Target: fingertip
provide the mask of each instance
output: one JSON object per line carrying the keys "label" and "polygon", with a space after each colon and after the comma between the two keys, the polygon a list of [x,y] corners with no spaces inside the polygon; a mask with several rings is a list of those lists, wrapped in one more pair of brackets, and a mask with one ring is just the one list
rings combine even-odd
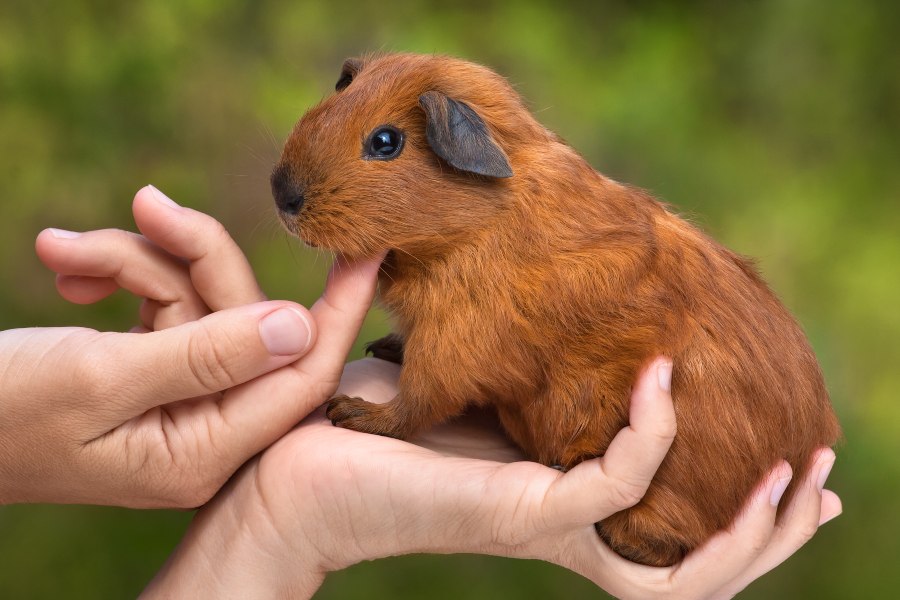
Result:
{"label": "fingertip", "polygon": [[674,438],[677,432],[677,426],[675,410],[670,391],[671,387],[672,361],[665,357],[656,357],[640,374],[631,396],[629,415],[629,423],[631,428],[652,431],[661,437]]}
{"label": "fingertip", "polygon": [[842,502],[837,494],[830,490],[826,489],[822,491],[822,499],[819,523],[820,526],[841,515],[843,510],[842,506]]}
{"label": "fingertip", "polygon": [[337,254],[327,278],[323,298],[327,298],[329,302],[336,306],[342,306],[346,310],[356,312],[358,300],[362,299],[366,311],[371,303],[377,283],[377,275],[384,255],[368,258],[356,258],[350,259],[345,256]]}
{"label": "fingertip", "polygon": [[56,228],[47,228],[38,233],[35,239],[35,250],[36,254],[41,261],[50,268],[53,268],[51,264],[55,259],[54,254],[59,243],[79,238],[82,234],[78,232],[69,231]]}
{"label": "fingertip", "polygon": [[831,447],[823,446],[816,451],[814,460],[816,463],[823,464],[826,462],[832,462],[836,459],[836,455],[834,451]]}
{"label": "fingertip", "polygon": [[135,194],[132,204],[132,212],[137,222],[140,219],[142,214],[149,210],[151,210],[159,205],[154,196],[153,187],[148,184],[138,190]]}
{"label": "fingertip", "polygon": [[48,245],[52,243],[53,238],[50,227],[39,232],[35,239],[34,246],[36,254],[41,261],[46,264],[45,254],[47,250]]}
{"label": "fingertip", "polygon": [[148,184],[141,188],[136,192],[134,196],[132,205],[135,206],[136,205],[152,199],[151,196],[152,195],[151,186]]}
{"label": "fingertip", "polygon": [[142,188],[135,194],[132,205],[132,213],[139,230],[145,234],[148,227],[151,231],[166,227],[164,223],[172,222],[165,217],[175,217],[181,211],[181,207],[152,185],[148,184]]}
{"label": "fingertip", "polygon": [[654,365],[657,376],[658,384],[660,389],[667,394],[671,394],[671,383],[673,371],[673,363],[669,358],[661,357],[654,360]]}
{"label": "fingertip", "polygon": [[139,190],[136,194],[133,203],[153,202],[160,207],[180,209],[182,207],[174,201],[152,184],[148,184]]}
{"label": "fingertip", "polygon": [[351,258],[341,254],[336,254],[331,270],[329,280],[335,277],[343,277],[349,275],[355,275],[367,278],[374,278],[386,256],[387,251],[383,251],[376,255],[371,257],[361,257]]}
{"label": "fingertip", "polygon": [[782,460],[770,471],[767,478],[758,495],[759,498],[768,497],[769,503],[772,507],[777,507],[783,495],[791,481],[793,474],[790,464],[786,461]]}

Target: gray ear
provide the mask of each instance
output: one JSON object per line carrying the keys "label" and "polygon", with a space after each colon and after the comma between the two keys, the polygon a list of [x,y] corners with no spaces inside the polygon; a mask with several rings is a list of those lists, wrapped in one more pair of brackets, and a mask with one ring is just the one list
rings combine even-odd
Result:
{"label": "gray ear", "polygon": [[457,169],[490,177],[501,178],[512,177],[513,173],[506,154],[492,138],[485,123],[477,113],[465,103],[455,100],[435,91],[429,91],[419,96],[419,104],[425,111],[427,120],[426,131],[428,143],[436,154]]}

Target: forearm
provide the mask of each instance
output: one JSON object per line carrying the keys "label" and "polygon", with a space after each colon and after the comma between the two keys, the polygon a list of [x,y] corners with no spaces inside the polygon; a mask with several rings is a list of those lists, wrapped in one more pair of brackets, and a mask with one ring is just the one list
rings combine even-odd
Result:
{"label": "forearm", "polygon": [[267,598],[311,598],[324,579],[324,574],[318,567],[312,550],[306,557],[301,551],[291,556],[285,556],[284,550],[267,549],[261,540],[272,540],[271,532],[258,531],[261,521],[253,514],[241,514],[239,502],[224,502],[218,497],[198,513],[180,544],[141,595],[144,599],[165,598],[239,598],[244,599]]}

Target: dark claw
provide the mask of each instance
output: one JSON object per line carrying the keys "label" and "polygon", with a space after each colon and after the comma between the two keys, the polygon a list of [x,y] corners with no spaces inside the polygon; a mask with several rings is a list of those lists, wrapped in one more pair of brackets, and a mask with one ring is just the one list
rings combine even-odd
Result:
{"label": "dark claw", "polygon": [[370,354],[377,358],[398,364],[402,364],[404,357],[404,348],[402,338],[396,334],[391,334],[380,339],[370,342],[365,345],[365,350],[366,354]]}
{"label": "dark claw", "polygon": [[348,420],[365,416],[370,405],[361,398],[341,395],[332,398],[329,402],[326,411],[326,417],[336,426],[343,426]]}

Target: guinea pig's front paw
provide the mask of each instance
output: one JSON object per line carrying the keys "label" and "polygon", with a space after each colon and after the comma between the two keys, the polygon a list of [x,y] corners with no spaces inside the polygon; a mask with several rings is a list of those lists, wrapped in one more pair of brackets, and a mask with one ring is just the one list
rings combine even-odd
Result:
{"label": "guinea pig's front paw", "polygon": [[339,395],[332,398],[328,403],[325,416],[336,426],[362,432],[391,437],[402,437],[393,425],[390,416],[390,403],[378,404],[368,402],[358,397],[351,397],[344,395]]}

